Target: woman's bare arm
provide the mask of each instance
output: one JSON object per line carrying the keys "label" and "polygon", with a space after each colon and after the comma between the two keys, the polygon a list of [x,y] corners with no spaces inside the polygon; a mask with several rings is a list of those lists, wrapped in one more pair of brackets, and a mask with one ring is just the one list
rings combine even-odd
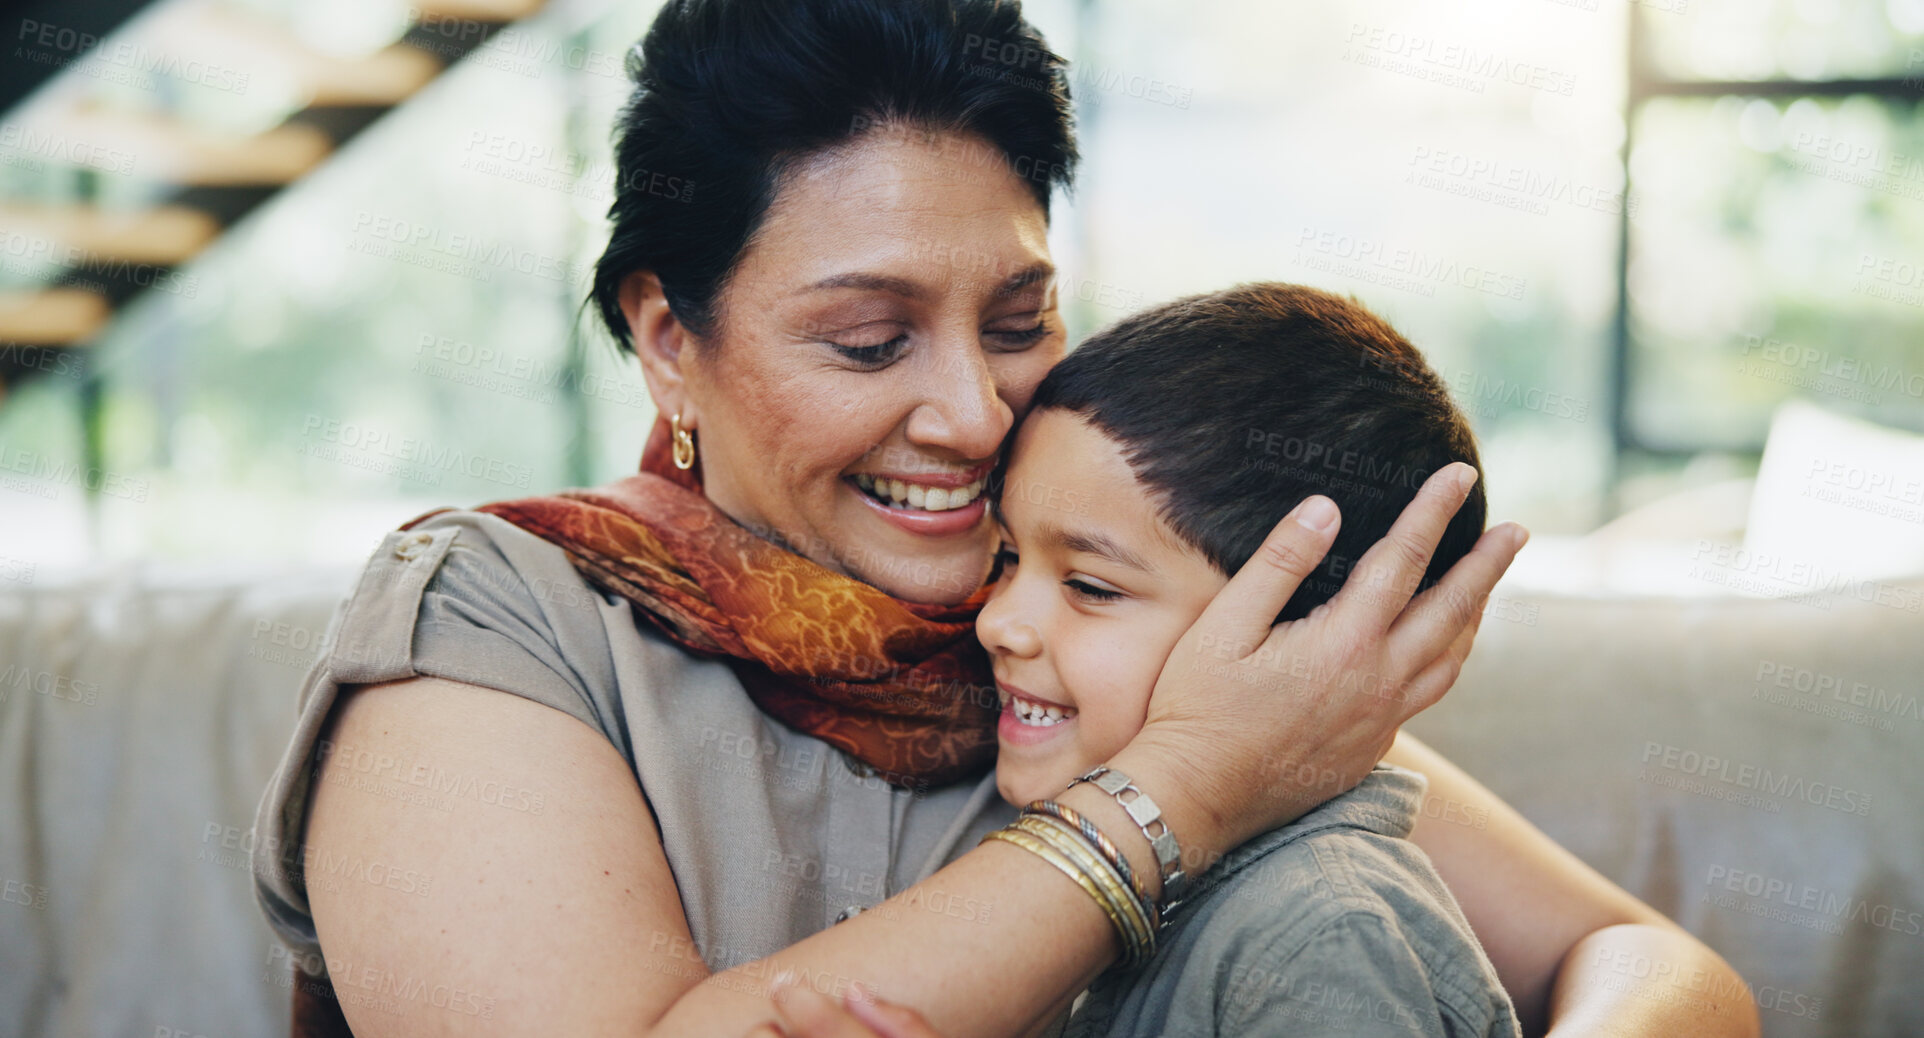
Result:
{"label": "woman's bare arm", "polygon": [[[1414,737],[1402,734],[1386,759],[1429,776],[1429,797],[1447,810],[1426,811],[1411,839],[1426,851],[1458,900],[1515,1003],[1526,1034],[1542,1034],[1548,1021],[1554,1036],[1686,1034],[1711,1038],[1747,1038],[1760,1032],[1756,1010],[1741,979],[1718,955],[1665,917],[1609,881],[1539,831],[1494,794]],[[1451,823],[1450,818],[1477,818],[1478,826]]]}
{"label": "woman's bare arm", "polygon": [[[377,884],[329,884],[309,865],[312,914],[348,1021],[359,1035],[740,1035],[775,1016],[765,990],[778,971],[794,970],[816,989],[837,994],[851,982],[916,1009],[947,1038],[1019,1034],[1095,977],[1120,951],[1103,910],[1050,864],[1001,841],[981,846],[885,903],[767,958],[711,976],[693,947],[662,846],[632,772],[605,738],[574,718],[522,698],[442,680],[416,679],[354,691],[340,707],[329,742],[355,750],[322,763],[306,837],[309,860],[381,863],[383,874],[410,869],[430,883],[411,892]],[[1384,543],[1372,548],[1328,609],[1272,629],[1268,622],[1327,550],[1337,525],[1284,519],[1187,635],[1157,684],[1148,725],[1110,763],[1153,792],[1186,850],[1204,862],[1347,787],[1338,783],[1257,780],[1281,733],[1294,733],[1289,774],[1361,776],[1389,745],[1396,725],[1444,692],[1467,654],[1475,610],[1522,543],[1515,531],[1494,530],[1431,591],[1400,615],[1434,545],[1467,489],[1456,466],[1435,474]],[[424,805],[354,784],[360,753],[488,788],[538,793],[540,812],[464,796]],[[1114,799],[1085,784],[1057,797],[1112,834],[1135,829]],[[1155,865],[1146,840],[1117,841],[1154,890]],[[940,905],[972,899],[991,908],[972,921],[937,910]],[[1370,695],[1316,694],[1323,689],[1367,689]]]}
{"label": "woman's bare arm", "polygon": [[[695,949],[657,832],[631,771],[603,736],[566,714],[516,696],[433,678],[354,689],[325,739],[348,752],[322,764],[306,836],[311,909],[342,1009],[357,1036],[441,1035],[739,1035],[774,1017],[765,992],[783,969],[838,999],[852,981],[918,1008],[949,1038],[1020,1034],[1093,979],[1121,950],[1106,917],[1078,887],[1043,861],[1005,843],[988,843],[887,902],[764,960],[712,975]],[[463,783],[539,793],[538,814],[457,796],[430,806],[355,787],[351,761],[362,754],[402,762]],[[343,862],[381,863],[380,874],[410,874],[428,882],[411,891],[378,884],[326,882]],[[1086,787],[1063,797],[1117,833],[1126,822],[1105,795]],[[987,906],[972,921],[941,910],[950,902]]]}
{"label": "woman's bare arm", "polygon": [[[323,741],[304,841],[310,909],[342,1010],[356,1035],[633,1034],[710,973],[693,949],[676,888],[653,820],[631,770],[606,738],[567,714],[521,697],[441,679],[420,678],[345,690]],[[387,759],[469,786],[528,791],[508,809],[467,796],[423,803],[395,798],[357,782],[357,763]],[[330,861],[375,862],[428,881],[413,893],[372,884],[326,882]],[[433,998],[435,990],[461,993],[461,997]]]}

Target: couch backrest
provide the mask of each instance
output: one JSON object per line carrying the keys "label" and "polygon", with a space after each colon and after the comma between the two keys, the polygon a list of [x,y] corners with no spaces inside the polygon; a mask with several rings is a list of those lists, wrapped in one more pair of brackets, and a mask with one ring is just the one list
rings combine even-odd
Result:
{"label": "couch backrest", "polygon": [[1924,1035],[1924,836],[1924,580],[1857,587],[1862,596],[1816,596],[1796,599],[1571,597],[1526,593],[1493,598],[1469,666],[1445,701],[1412,722],[1409,728],[1476,776],[1567,848],[1716,947],[1754,987],[1767,1035]]}
{"label": "couch backrest", "polygon": [[[1493,598],[1471,663],[1452,694],[1410,726],[1593,866],[1708,940],[1752,982],[1770,1036],[1924,1034],[1924,1001],[1914,993],[1924,960],[1924,753],[1924,615],[1884,601],[1563,597],[1526,591]],[[295,693],[353,576],[341,570],[198,583],[135,570],[0,584],[0,883],[0,1000],[31,1034],[282,1034],[290,995],[253,899],[246,852],[255,803],[292,727]],[[1924,598],[1921,581],[1893,587],[1902,603]]]}

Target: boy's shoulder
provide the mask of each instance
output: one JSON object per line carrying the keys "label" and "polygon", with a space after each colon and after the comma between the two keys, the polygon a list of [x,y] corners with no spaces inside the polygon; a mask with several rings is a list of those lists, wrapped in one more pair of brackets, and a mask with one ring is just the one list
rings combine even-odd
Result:
{"label": "boy's shoulder", "polygon": [[1111,973],[1098,982],[1067,1033],[1072,1036],[1115,1035],[1346,1033],[1351,1034],[1516,1034],[1514,1013],[1466,920],[1424,853],[1405,839],[1416,822],[1428,784],[1420,774],[1384,765],[1357,786],[1293,823],[1250,840],[1205,874],[1163,937],[1156,957],[1134,974]]}
{"label": "boy's shoulder", "polygon": [[1172,927],[1199,931],[1220,940],[1278,946],[1333,926],[1437,919],[1468,935],[1468,924],[1423,851],[1407,840],[1420,812],[1428,781],[1419,773],[1383,764],[1351,790],[1327,802],[1295,822],[1261,835],[1236,850],[1203,876]]}

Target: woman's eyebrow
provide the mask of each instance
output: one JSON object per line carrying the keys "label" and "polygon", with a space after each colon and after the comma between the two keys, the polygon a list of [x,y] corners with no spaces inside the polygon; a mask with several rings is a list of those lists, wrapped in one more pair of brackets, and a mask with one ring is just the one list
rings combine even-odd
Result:
{"label": "woman's eyebrow", "polygon": [[[802,288],[796,294],[839,289],[853,289],[886,292],[914,301],[921,301],[926,294],[924,288],[915,282],[902,277],[877,273],[856,271],[830,276]],[[1012,275],[996,288],[994,294],[999,297],[1013,296],[1032,286],[1050,279],[1057,273],[1052,264],[1045,261],[1034,264]]]}
{"label": "woman's eyebrow", "polygon": [[1007,278],[995,291],[997,296],[1009,296],[1014,295],[1035,284],[1046,281],[1054,276],[1056,271],[1052,264],[1045,262],[1039,262]]}
{"label": "woman's eyebrow", "polygon": [[848,288],[886,292],[912,300],[921,300],[924,293],[922,287],[905,278],[866,272],[851,272],[828,277],[803,288],[795,294],[826,290]]}

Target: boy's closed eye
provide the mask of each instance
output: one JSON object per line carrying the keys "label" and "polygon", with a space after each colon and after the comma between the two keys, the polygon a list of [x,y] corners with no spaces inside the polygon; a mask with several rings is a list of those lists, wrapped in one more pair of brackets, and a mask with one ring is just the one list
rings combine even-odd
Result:
{"label": "boy's closed eye", "polygon": [[1062,580],[1063,586],[1084,599],[1096,603],[1104,603],[1116,601],[1126,597],[1126,592],[1095,583],[1092,578],[1085,578],[1073,575]]}
{"label": "boy's closed eye", "polygon": [[[1071,593],[1072,597],[1086,603],[1097,604],[1117,601],[1128,596],[1127,591],[1106,581],[1083,573],[1073,571],[1060,580],[1060,584]],[[1021,558],[1005,525],[998,529],[1002,543],[996,555],[996,573],[998,581],[1011,579]]]}

